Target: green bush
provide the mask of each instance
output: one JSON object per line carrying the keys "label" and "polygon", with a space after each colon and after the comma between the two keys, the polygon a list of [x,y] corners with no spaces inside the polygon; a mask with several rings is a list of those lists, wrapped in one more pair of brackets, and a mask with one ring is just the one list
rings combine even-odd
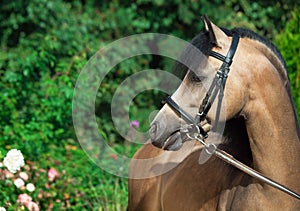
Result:
{"label": "green bush", "polygon": [[[87,36],[89,27],[93,28],[90,23],[82,22],[81,18],[77,17],[75,11],[70,14],[71,5],[60,1],[50,1],[18,1],[2,5],[3,14],[9,15],[6,21],[1,21],[3,33],[1,38],[2,44],[2,49],[0,58],[1,76],[2,74],[0,85],[2,92],[0,99],[1,104],[3,108],[0,113],[1,120],[0,124],[3,134],[0,139],[2,146],[14,147],[17,146],[33,158],[38,158],[40,155],[48,150],[48,145],[52,143],[58,145],[62,145],[65,140],[74,137],[71,118],[71,106],[74,85],[79,72],[89,57],[87,54],[90,49],[89,45],[94,45],[90,40],[93,36]],[[12,7],[15,11],[11,13]],[[6,27],[10,24],[11,27]]]}
{"label": "green bush", "polygon": [[284,30],[276,37],[275,42],[279,49],[280,49],[283,56],[286,62],[289,75],[291,83],[292,91],[293,96],[298,113],[298,119],[300,119],[300,55],[299,51],[300,47],[300,24],[299,26],[300,21],[299,8],[297,8],[292,12],[292,17],[286,25]]}

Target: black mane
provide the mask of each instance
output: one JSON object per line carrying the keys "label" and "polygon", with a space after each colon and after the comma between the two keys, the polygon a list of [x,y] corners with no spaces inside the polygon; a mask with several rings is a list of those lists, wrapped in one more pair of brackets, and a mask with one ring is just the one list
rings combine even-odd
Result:
{"label": "black mane", "polygon": [[227,30],[229,29],[222,28],[222,29],[227,36],[231,36],[234,34],[236,34],[240,36],[238,37],[245,38],[245,37],[247,38],[255,40],[260,42],[266,45],[278,58],[284,66],[285,68],[285,70],[287,70],[285,61],[282,56],[277,47],[268,39],[248,29],[244,28],[234,28],[231,30]]}
{"label": "black mane", "polygon": [[[286,71],[286,68],[287,70],[285,61],[277,48],[271,41],[264,37],[248,29],[244,28],[234,28],[230,30],[225,28],[221,28],[226,35],[229,36],[233,36],[233,34],[237,34],[239,37],[252,39],[260,42],[266,45],[278,58],[281,62],[285,68]],[[192,39],[190,43],[201,51],[204,55],[208,55],[211,50],[214,46],[214,43],[211,42],[209,37],[209,33],[206,31],[202,31]],[[183,53],[183,55],[188,53],[190,49],[185,49]]]}
{"label": "black mane", "polygon": [[[237,34],[239,37],[243,38],[247,38],[251,39],[256,40],[266,45],[278,58],[281,62],[285,68],[285,70],[287,70],[285,61],[277,48],[271,41],[264,37],[248,29],[244,28],[234,28],[230,30],[225,28],[221,28],[226,35],[229,36],[233,36],[233,34]],[[214,43],[211,42],[209,37],[209,33],[206,31],[202,31],[192,39],[190,43],[201,51],[204,55],[208,55],[211,50],[214,46]],[[186,48],[182,54],[185,58],[185,59],[189,59],[193,56],[191,55],[187,56],[191,50],[192,49]]]}

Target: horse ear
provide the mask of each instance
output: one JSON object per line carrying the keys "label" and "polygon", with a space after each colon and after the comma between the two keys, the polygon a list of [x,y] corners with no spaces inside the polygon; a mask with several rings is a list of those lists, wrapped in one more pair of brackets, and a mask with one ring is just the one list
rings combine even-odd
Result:
{"label": "horse ear", "polygon": [[226,43],[226,42],[228,38],[226,34],[217,26],[210,21],[206,15],[203,15],[202,18],[203,21],[205,26],[206,31],[210,32],[209,33],[210,38],[211,42],[218,46],[218,47],[222,48],[224,43]]}

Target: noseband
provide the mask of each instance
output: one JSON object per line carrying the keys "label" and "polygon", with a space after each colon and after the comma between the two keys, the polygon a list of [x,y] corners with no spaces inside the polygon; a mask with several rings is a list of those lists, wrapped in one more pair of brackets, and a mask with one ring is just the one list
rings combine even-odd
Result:
{"label": "noseband", "polygon": [[222,150],[218,149],[215,144],[209,144],[204,141],[208,136],[207,132],[201,127],[201,122],[205,120],[210,109],[215,100],[218,94],[218,102],[215,121],[215,126],[217,127],[220,115],[222,100],[224,95],[224,91],[228,74],[230,70],[230,66],[238,45],[239,41],[239,37],[234,34],[232,40],[229,51],[226,56],[224,56],[217,52],[211,51],[209,55],[223,62],[216,74],[199,108],[199,110],[194,119],[186,112],[169,96],[163,101],[181,118],[190,126],[181,132],[185,133],[189,139],[196,140],[205,146],[205,150],[208,154],[212,154],[216,156],[229,164],[231,164],[245,173],[276,188],[300,200],[300,195],[284,186],[272,180],[253,169],[237,160],[233,156]]}

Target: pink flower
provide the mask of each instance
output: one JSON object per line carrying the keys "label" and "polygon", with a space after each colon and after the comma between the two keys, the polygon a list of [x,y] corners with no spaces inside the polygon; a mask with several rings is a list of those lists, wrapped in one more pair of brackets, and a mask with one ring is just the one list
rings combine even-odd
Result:
{"label": "pink flower", "polygon": [[10,179],[14,177],[13,173],[10,172],[6,170],[3,171],[5,171],[4,174],[5,172],[5,177],[8,179]]}
{"label": "pink flower", "polygon": [[138,128],[140,123],[136,120],[133,120],[130,125],[135,128]]}
{"label": "pink flower", "polygon": [[27,204],[32,201],[32,199],[29,195],[25,194],[21,194],[18,196],[17,203],[19,203],[26,206],[26,204]]}
{"label": "pink flower", "polygon": [[30,211],[39,211],[39,209],[38,205],[34,202],[30,201],[32,202],[30,202],[26,205],[25,205],[28,209]]}
{"label": "pink flower", "polygon": [[22,205],[26,206],[29,211],[39,211],[39,209],[38,205],[34,202],[33,202],[31,197],[29,195],[25,194],[20,194],[18,197],[17,203],[21,204]]}
{"label": "pink flower", "polygon": [[50,189],[51,187],[49,183],[46,183],[45,186],[47,189]]}
{"label": "pink flower", "polygon": [[115,160],[119,159],[117,158],[119,157],[115,154],[111,154],[110,157]]}
{"label": "pink flower", "polygon": [[57,178],[59,174],[54,168],[50,168],[48,171],[48,179],[51,183],[52,182],[56,179],[54,178]]}
{"label": "pink flower", "polygon": [[52,201],[51,203],[50,201],[50,204],[48,206],[48,210],[52,210],[53,206],[54,206]]}

